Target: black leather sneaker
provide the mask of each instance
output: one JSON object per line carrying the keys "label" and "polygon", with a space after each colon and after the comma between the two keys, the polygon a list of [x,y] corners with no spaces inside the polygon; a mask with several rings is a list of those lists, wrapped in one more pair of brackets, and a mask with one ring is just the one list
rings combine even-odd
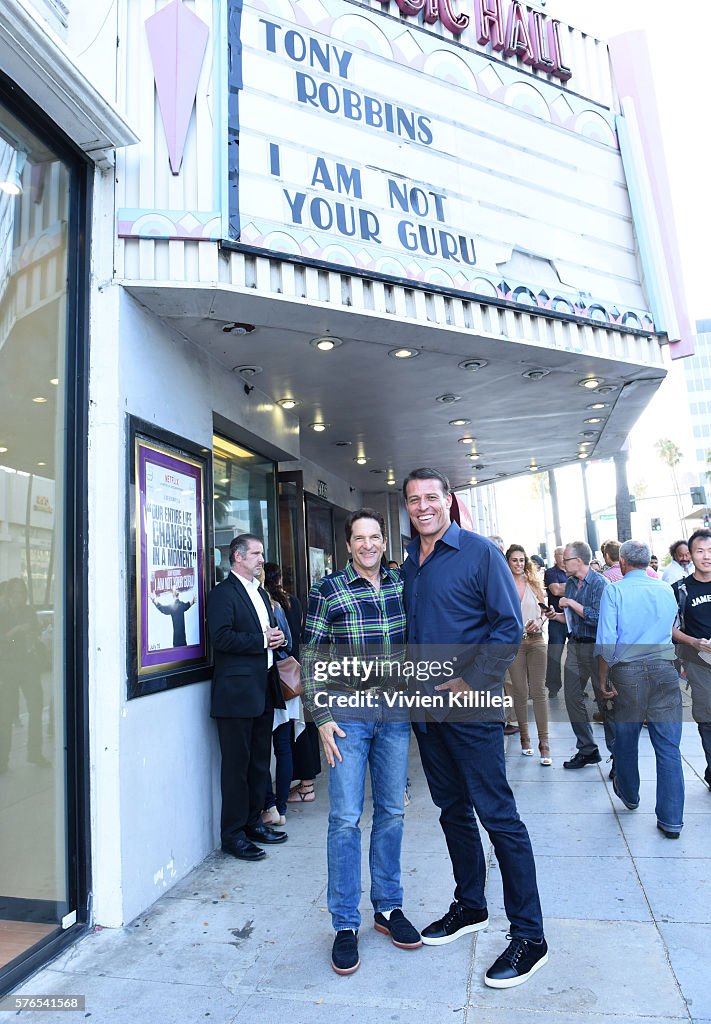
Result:
{"label": "black leather sneaker", "polygon": [[486,908],[480,909],[469,908],[456,901],[451,904],[448,912],[440,919],[434,922],[422,930],[422,942],[429,945],[436,945],[449,943],[464,935],[478,931],[487,927],[488,923],[488,912]]}
{"label": "black leather sneaker", "polygon": [[374,922],[375,930],[384,934],[389,934],[392,942],[396,947],[404,949],[412,949],[419,948],[422,944],[422,940],[418,931],[404,915],[400,908],[391,911],[388,919],[380,912],[375,913]]}
{"label": "black leather sneaker", "polygon": [[484,980],[486,985],[493,988],[510,988],[524,983],[541,967],[548,961],[548,948],[544,938],[536,942],[528,939],[516,938],[506,935],[511,940],[508,947],[497,959],[485,974]]}
{"label": "black leather sneaker", "polygon": [[572,759],[563,762],[563,769],[579,769],[590,765],[594,765],[600,763],[602,759],[598,750],[589,754],[584,754],[578,751]]}
{"label": "black leather sneaker", "polygon": [[358,932],[351,930],[342,930],[337,932],[333,945],[331,964],[334,971],[340,975],[348,975],[354,973],[360,965],[358,949]]}
{"label": "black leather sneaker", "polygon": [[664,828],[661,824],[657,823],[657,827],[660,832],[667,838],[672,840],[680,838],[680,831],[671,831]]}

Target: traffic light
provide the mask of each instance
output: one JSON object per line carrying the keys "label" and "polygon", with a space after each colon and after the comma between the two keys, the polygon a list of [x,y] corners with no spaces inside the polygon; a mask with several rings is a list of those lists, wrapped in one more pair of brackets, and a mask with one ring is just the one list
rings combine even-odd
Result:
{"label": "traffic light", "polygon": [[661,518],[651,518],[651,531],[657,532],[661,531]]}
{"label": "traffic light", "polygon": [[698,487],[692,487],[690,490],[692,505],[706,505],[706,496],[704,487],[700,486]]}

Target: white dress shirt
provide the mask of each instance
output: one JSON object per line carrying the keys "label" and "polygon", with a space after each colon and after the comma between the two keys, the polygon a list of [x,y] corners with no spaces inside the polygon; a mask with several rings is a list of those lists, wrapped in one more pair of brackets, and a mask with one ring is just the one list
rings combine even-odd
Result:
{"label": "white dress shirt", "polygon": [[244,587],[255,609],[264,633],[264,645],[267,650],[268,660],[268,668],[272,667],[274,658],[273,651],[268,646],[266,631],[270,626],[269,614],[264,600],[259,591],[260,587],[258,580],[254,579],[249,581],[237,573],[233,573],[237,579]]}

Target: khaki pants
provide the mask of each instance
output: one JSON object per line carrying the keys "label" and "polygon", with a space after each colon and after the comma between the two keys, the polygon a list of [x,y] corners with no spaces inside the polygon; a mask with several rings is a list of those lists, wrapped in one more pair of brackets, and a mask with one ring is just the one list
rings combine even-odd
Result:
{"label": "khaki pants", "polygon": [[545,685],[547,661],[547,646],[543,636],[530,636],[523,640],[514,662],[508,667],[512,684],[514,709],[520,730],[522,747],[530,746],[527,704],[530,693],[533,703],[533,708],[539,743],[549,743],[548,706]]}

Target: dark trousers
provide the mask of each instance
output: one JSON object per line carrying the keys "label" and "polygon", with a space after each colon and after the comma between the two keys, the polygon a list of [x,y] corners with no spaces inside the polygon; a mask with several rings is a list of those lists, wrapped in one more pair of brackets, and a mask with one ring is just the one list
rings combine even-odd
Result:
{"label": "dark trousers", "polygon": [[707,764],[707,773],[711,774],[711,667],[686,660],[684,666],[692,697],[692,715],[698,727]]}
{"label": "dark trousers", "polygon": [[535,863],[527,829],[519,817],[514,798],[506,777],[502,723],[440,723],[427,721],[425,732],[422,725],[414,724],[414,730],[432,799],[440,811],[440,822],[448,848],[456,885],[454,895],[456,900],[471,908],[483,909],[486,905],[485,894],[486,864],[476,818],[491,837],[502,878],[505,908],[513,936],[538,940],[543,936],[543,923],[536,879]]}
{"label": "dark trousers", "polygon": [[293,779],[304,780],[302,779],[313,780],[321,773],[320,752],[320,743],[318,729],[313,721],[309,720],[308,712],[305,712],[306,720],[306,727],[292,744],[293,770]]}
{"label": "dark trousers", "polygon": [[285,815],[287,808],[287,801],[293,774],[292,744],[293,740],[293,721],[290,720],[274,729],[272,735],[272,740],[276,764],[276,768],[274,788],[272,788],[271,779],[268,779],[264,808],[269,809],[275,806],[280,815]]}
{"label": "dark trousers", "polygon": [[554,621],[550,621],[548,625],[548,638],[546,680],[546,687],[551,695],[557,694],[562,684],[562,671],[561,664],[563,651],[567,636],[567,628],[565,624]]}
{"label": "dark trousers", "polygon": [[608,750],[612,755],[614,742],[614,729],[613,714],[607,707],[607,703],[600,694],[597,660],[594,656],[594,643],[579,643],[571,639],[568,644],[568,649],[564,673],[564,695],[567,713],[576,737],[577,750],[586,755],[593,754],[598,751],[583,695],[589,678],[591,681],[598,709],[603,717],[604,733]]}
{"label": "dark trousers", "polygon": [[259,821],[269,781],[269,772],[273,715],[273,706],[268,692],[267,705],[263,714],[256,718],[216,718],[222,759],[221,764],[221,840],[223,845],[243,836],[245,826],[252,826]]}

